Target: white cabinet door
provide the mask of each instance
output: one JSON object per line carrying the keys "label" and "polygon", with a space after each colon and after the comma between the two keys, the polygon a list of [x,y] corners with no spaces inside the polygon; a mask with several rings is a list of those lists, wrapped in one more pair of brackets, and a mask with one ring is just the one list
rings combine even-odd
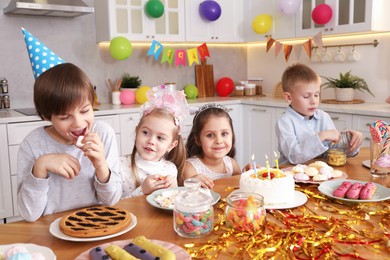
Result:
{"label": "white cabinet door", "polygon": [[132,41],[148,41],[152,40],[163,41],[185,41],[185,19],[184,15],[185,5],[185,1],[179,0],[160,0],[164,5],[164,14],[158,18],[149,17],[145,10],[145,6],[148,0],[97,0],[95,3],[95,14],[96,34],[97,42],[108,41],[117,36],[122,36],[127,38]]}
{"label": "white cabinet door", "polygon": [[274,151],[277,151],[277,139],[275,131],[276,117],[276,110],[274,107],[246,105],[243,105],[243,113],[244,127],[243,131],[244,141],[244,159],[247,163],[250,162],[252,154],[254,154],[257,164],[264,166],[265,164],[265,155],[267,155],[271,163],[274,156]]}
{"label": "white cabinet door", "polygon": [[369,128],[371,124],[377,120],[381,120],[390,123],[390,118],[386,117],[369,116],[357,115],[353,115],[353,129],[359,131],[361,131],[363,135],[363,142],[362,147],[370,147],[370,144],[371,136]]}
{"label": "white cabinet door", "polygon": [[226,107],[231,118],[232,118],[233,126],[235,134],[235,140],[236,154],[235,158],[242,169],[248,162],[243,156],[243,122],[242,109],[241,105],[227,105]]}
{"label": "white cabinet door", "polygon": [[340,131],[341,131],[353,128],[352,127],[352,116],[353,115],[340,113],[328,112],[335,125],[337,130]]}
{"label": "white cabinet door", "polygon": [[[300,11],[297,15],[296,37],[312,36],[321,31],[325,35],[352,33],[374,31],[386,31],[390,30],[390,16],[387,14],[390,7],[390,1],[386,0],[314,0],[304,0]],[[324,25],[315,24],[311,17],[312,11],[317,5],[322,3],[326,3],[333,9],[333,15],[330,21]]]}
{"label": "white cabinet door", "polygon": [[[9,217],[13,216],[12,190],[11,189],[11,179],[9,163],[9,159],[7,145],[7,140],[3,145],[2,149],[0,149],[0,219]],[[5,137],[7,136],[7,131],[6,124],[0,124],[0,136]]]}
{"label": "white cabinet door", "polygon": [[[278,1],[262,0],[244,0],[245,37],[245,41],[264,41],[267,39],[267,35],[271,35],[274,39],[287,38],[291,38],[295,37],[296,18],[295,15],[288,16],[281,13],[279,9]],[[265,34],[258,34],[253,30],[252,25],[253,21],[255,17],[263,14],[267,14],[272,16],[272,27],[270,31]]]}
{"label": "white cabinet door", "polygon": [[121,134],[120,143],[121,151],[121,155],[124,155],[131,154],[133,149],[135,138],[135,129],[139,122],[140,118],[140,114],[138,113],[129,113],[127,114],[121,114],[120,117],[120,130]]}
{"label": "white cabinet door", "polygon": [[243,10],[244,0],[215,0],[221,6],[221,16],[215,21],[207,21],[200,16],[199,9],[199,5],[205,0],[186,0],[185,14],[186,24],[186,41],[226,42],[242,42],[244,39],[244,18]]}
{"label": "white cabinet door", "polygon": [[121,132],[120,125],[120,120],[118,115],[106,115],[104,116],[95,116],[95,120],[99,121],[103,121],[110,125],[113,128],[116,135],[117,144],[118,148],[118,153],[121,154],[121,147],[120,143],[121,141],[121,137],[120,130]]}

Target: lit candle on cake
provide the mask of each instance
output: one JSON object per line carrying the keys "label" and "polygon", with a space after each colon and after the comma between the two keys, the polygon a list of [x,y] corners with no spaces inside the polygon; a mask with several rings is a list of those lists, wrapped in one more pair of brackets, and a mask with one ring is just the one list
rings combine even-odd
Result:
{"label": "lit candle on cake", "polygon": [[271,179],[270,172],[270,168],[269,164],[268,157],[269,156],[265,155],[266,161],[266,169],[268,173],[268,178]]}
{"label": "lit candle on cake", "polygon": [[274,151],[275,158],[275,162],[277,170],[279,170],[278,156],[278,154]]}
{"label": "lit candle on cake", "polygon": [[256,155],[252,154],[252,158],[251,156],[253,166],[254,174],[256,174],[256,167],[255,156]]}

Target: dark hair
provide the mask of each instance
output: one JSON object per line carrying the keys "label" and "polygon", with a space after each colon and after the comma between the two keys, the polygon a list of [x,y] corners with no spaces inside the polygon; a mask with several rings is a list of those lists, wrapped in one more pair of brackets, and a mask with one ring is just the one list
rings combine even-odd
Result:
{"label": "dark hair", "polygon": [[186,145],[187,151],[187,158],[194,156],[203,157],[203,152],[202,147],[198,144],[200,139],[200,135],[201,131],[208,120],[211,116],[220,117],[224,117],[228,119],[230,126],[232,130],[232,147],[227,156],[234,158],[236,153],[235,140],[235,136],[232,119],[226,110],[220,106],[213,104],[209,104],[200,108],[193,119],[193,123],[191,131],[188,137]]}
{"label": "dark hair", "polygon": [[[173,136],[173,141],[177,139],[178,143],[176,147],[175,147],[165,155],[165,159],[172,162],[176,165],[178,172],[178,177],[180,176],[183,170],[185,164],[186,158],[185,144],[180,133],[180,128],[181,127],[177,126],[174,131]],[[136,133],[135,138],[137,138],[139,130],[143,123],[145,118],[149,116],[153,116],[159,118],[164,118],[170,120],[175,124],[175,119],[173,115],[166,109],[162,108],[155,108],[150,112],[143,115],[138,124],[136,128],[135,133]],[[136,169],[135,154],[137,153],[136,144],[135,142],[132,152],[131,157],[131,164],[133,176],[135,177],[135,183],[137,188],[140,184],[140,180],[138,174],[137,167]]]}
{"label": "dark hair", "polygon": [[65,114],[70,109],[81,103],[86,99],[90,101],[92,105],[94,101],[94,91],[92,83],[86,74],[79,68],[73,64],[69,63],[63,63],[55,66],[46,71],[37,78],[34,85],[34,102],[37,113],[42,119],[51,120],[51,115],[56,115]]}
{"label": "dark hair", "polygon": [[301,83],[318,82],[322,81],[321,80],[319,76],[316,72],[306,65],[298,63],[290,66],[285,70],[282,76],[282,87],[284,92],[287,92],[292,91],[295,85]]}

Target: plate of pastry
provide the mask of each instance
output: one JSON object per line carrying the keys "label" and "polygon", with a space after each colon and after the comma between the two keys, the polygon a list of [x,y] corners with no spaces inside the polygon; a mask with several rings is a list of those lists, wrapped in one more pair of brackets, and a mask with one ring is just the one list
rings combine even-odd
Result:
{"label": "plate of pastry", "polygon": [[0,245],[0,259],[40,259],[55,260],[56,256],[50,248],[44,246],[36,245],[38,244],[22,243],[15,243],[17,244],[12,244]]}
{"label": "plate of pastry", "polygon": [[346,173],[340,170],[335,169],[327,164],[326,162],[320,161],[316,161],[308,165],[302,164],[298,164],[294,166],[281,169],[285,172],[288,172],[292,174],[296,183],[300,183],[319,184],[325,181],[332,180],[340,180],[345,179],[348,177]]}
{"label": "plate of pastry", "polygon": [[377,183],[348,179],[344,180],[325,181],[319,185],[318,190],[323,194],[329,197],[339,200],[349,202],[361,203],[368,202],[377,202],[386,200],[390,199],[390,189]]}
{"label": "plate of pastry", "polygon": [[[174,206],[174,201],[176,197],[180,192],[184,192],[186,188],[186,187],[181,186],[181,187],[170,188],[166,189],[162,189],[154,191],[154,192],[146,197],[147,202],[154,207],[166,210],[173,210]],[[200,190],[203,192],[210,194],[212,197],[212,205],[216,204],[220,199],[220,195],[212,190],[208,189],[201,188]]]}
{"label": "plate of pastry", "polygon": [[190,260],[191,258],[189,254],[182,248],[172,243],[153,239],[149,239],[144,236],[138,236],[133,239],[116,241],[107,243],[93,247],[85,251],[75,258],[75,260],[104,259],[131,259],[132,256],[138,259],[177,259]]}
{"label": "plate of pastry", "polygon": [[137,219],[135,215],[126,210],[110,206],[93,206],[86,208],[77,210],[65,216],[58,218],[50,224],[49,231],[52,235],[60,239],[69,241],[84,242],[97,241],[119,236],[129,231],[135,227],[137,223]]}

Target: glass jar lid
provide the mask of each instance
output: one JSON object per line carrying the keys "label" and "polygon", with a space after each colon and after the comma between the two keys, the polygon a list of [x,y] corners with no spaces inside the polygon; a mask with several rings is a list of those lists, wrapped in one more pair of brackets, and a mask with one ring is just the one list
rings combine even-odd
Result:
{"label": "glass jar lid", "polygon": [[195,212],[206,211],[212,207],[212,197],[210,191],[207,189],[202,189],[200,180],[195,178],[192,178],[185,180],[184,185],[186,187],[185,191],[181,192],[175,199],[175,208],[180,211],[185,212]]}

